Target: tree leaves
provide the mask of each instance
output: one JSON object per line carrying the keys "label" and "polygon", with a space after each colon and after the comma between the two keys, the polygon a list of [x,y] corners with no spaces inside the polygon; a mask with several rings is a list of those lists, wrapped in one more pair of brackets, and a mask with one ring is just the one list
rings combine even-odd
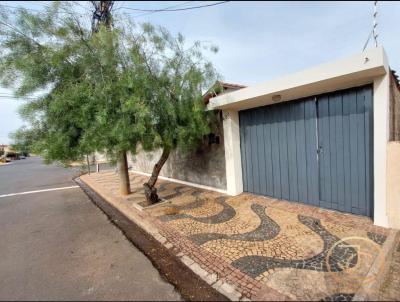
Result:
{"label": "tree leaves", "polygon": [[[93,33],[82,25],[82,20],[72,14],[60,14],[61,10],[68,12],[68,8],[57,2],[45,13],[33,14],[25,10],[19,11],[14,18],[0,15],[0,79],[3,85],[13,86],[18,96],[28,96],[46,89],[42,97],[25,105],[21,110],[22,115],[32,126],[17,133],[20,142],[26,132],[26,142],[44,154],[47,160],[76,160],[92,152],[107,152],[111,157],[121,151],[135,152],[139,144],[146,150],[164,147],[188,150],[194,148],[204,135],[208,134],[210,114],[205,111],[202,95],[216,80],[217,74],[213,66],[204,56],[204,45],[198,41],[189,47],[181,34],[174,36],[164,28],[146,24],[134,27],[132,22],[113,21],[115,25],[112,30],[100,26],[98,32]],[[213,52],[217,48],[208,47]]]}

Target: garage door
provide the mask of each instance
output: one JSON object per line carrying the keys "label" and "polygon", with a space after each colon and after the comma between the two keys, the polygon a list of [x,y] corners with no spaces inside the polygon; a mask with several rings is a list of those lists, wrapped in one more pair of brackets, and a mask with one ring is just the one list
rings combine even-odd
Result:
{"label": "garage door", "polygon": [[241,147],[244,191],[284,199],[372,217],[373,193],[373,133],[372,86],[356,88],[299,100],[246,110],[239,112],[240,122]]}

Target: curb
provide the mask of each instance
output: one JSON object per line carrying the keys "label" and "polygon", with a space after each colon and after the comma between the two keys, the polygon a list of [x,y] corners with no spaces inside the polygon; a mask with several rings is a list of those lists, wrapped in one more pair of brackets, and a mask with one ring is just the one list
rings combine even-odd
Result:
{"label": "curb", "polygon": [[[378,294],[381,287],[389,270],[394,248],[395,248],[397,235],[400,231],[392,229],[383,245],[381,250],[379,254],[372,265],[364,280],[374,280],[373,282],[365,281],[362,283],[359,289],[354,296],[352,300],[355,301],[375,301],[379,300]],[[385,261],[381,261],[382,258]]]}
{"label": "curb", "polygon": [[[221,291],[218,286],[213,286],[218,276],[211,276],[196,263],[188,257],[175,251],[174,245],[158,232],[156,228],[145,222],[125,215],[123,211],[108,201],[80,178],[73,179],[97,207],[104,212],[111,222],[119,228],[130,242],[147,256],[163,277],[177,289],[186,300],[209,300],[216,301],[239,300],[240,296],[235,295],[231,288],[224,283]],[[137,234],[131,235],[132,228],[136,228],[148,236],[146,245],[153,244],[158,245],[150,250],[140,243]],[[173,270],[177,271],[176,276],[172,276],[171,272],[166,268],[165,261],[167,257],[173,264]],[[197,294],[198,288],[205,288],[202,293],[208,292],[208,297],[205,298]],[[186,286],[187,283],[194,283],[190,287]],[[138,216],[147,215],[142,212]]]}

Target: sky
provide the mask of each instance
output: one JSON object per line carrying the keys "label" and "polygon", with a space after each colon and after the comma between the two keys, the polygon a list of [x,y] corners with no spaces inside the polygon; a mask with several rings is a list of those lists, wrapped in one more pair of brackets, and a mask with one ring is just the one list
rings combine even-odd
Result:
{"label": "sky", "polygon": [[[182,8],[215,3],[220,1],[121,1],[114,4],[116,14],[125,12],[137,22],[149,22],[166,27],[173,33],[182,33],[190,43],[197,40],[210,42],[219,47],[219,53],[209,56],[224,81],[241,84],[250,85],[269,80],[323,63],[360,53],[372,28],[373,1],[347,2],[320,2],[316,1],[294,2],[287,1],[269,2],[234,1],[214,6],[197,9],[174,12],[145,13],[127,9],[160,9],[172,6]],[[391,68],[400,72],[400,2],[392,2],[378,1],[378,45],[385,47]],[[9,143],[8,133],[12,132],[25,123],[17,115],[17,109],[24,100],[0,98],[0,143]],[[47,1],[22,1],[18,2],[6,1],[2,4],[42,10]],[[89,14],[90,3],[83,1],[76,6],[82,13]],[[10,94],[13,92],[0,87],[0,94]],[[368,47],[374,47],[372,39]]]}

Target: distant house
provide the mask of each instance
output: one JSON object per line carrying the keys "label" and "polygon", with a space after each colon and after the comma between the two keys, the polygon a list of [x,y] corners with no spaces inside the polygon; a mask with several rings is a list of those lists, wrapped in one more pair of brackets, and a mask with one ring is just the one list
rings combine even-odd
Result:
{"label": "distant house", "polygon": [[4,152],[5,153],[9,152],[10,150],[11,152],[11,147],[8,145],[4,144],[0,144],[0,151]]}
{"label": "distant house", "polygon": [[208,104],[210,99],[219,95],[227,94],[228,93],[244,88],[248,87],[247,86],[238,84],[230,83],[219,81],[218,81],[203,95],[204,102],[207,106]]}

